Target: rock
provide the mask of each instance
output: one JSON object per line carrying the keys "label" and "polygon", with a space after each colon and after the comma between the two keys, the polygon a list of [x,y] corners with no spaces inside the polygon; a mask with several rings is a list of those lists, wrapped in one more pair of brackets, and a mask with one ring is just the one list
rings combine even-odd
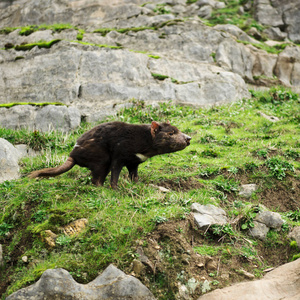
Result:
{"label": "rock", "polygon": [[193,203],[191,206],[191,211],[193,212],[194,216],[194,220],[198,227],[200,228],[204,228],[208,226],[216,224],[221,225],[223,225],[227,223],[227,219],[226,214],[224,210],[213,205],[201,205],[197,203]]}
{"label": "rock", "polygon": [[277,7],[272,6],[269,0],[256,0],[255,3],[255,17],[258,21],[259,22],[264,25],[276,26],[280,26],[284,25],[284,22],[283,22],[281,13],[275,8]]}
{"label": "rock", "polygon": [[249,234],[255,238],[259,239],[264,241],[266,238],[267,234],[269,230],[269,226],[268,228],[265,224],[255,221],[253,221],[254,225],[254,227],[250,229],[249,230]]}
{"label": "rock", "polygon": [[63,232],[65,235],[72,236],[77,234],[83,231],[86,226],[87,226],[88,222],[89,221],[85,218],[83,218],[74,221],[67,225],[63,227]]}
{"label": "rock", "polygon": [[[29,129],[34,129],[35,125],[34,121],[36,117],[36,108],[30,105],[16,105],[10,108],[4,108],[0,107],[0,126],[5,128],[17,130],[16,129],[28,128]],[[1,87],[1,82],[0,85]]]}
{"label": "rock", "polygon": [[54,248],[56,245],[56,243],[55,243],[58,236],[58,235],[54,233],[50,230],[45,230],[43,233],[42,238],[45,243],[51,248]]}
{"label": "rock", "polygon": [[205,280],[202,284],[201,290],[203,294],[204,294],[211,290],[210,283],[208,280]]}
{"label": "rock", "polygon": [[239,193],[239,195],[243,197],[250,198],[257,189],[257,185],[255,184],[244,184],[246,185],[241,185]]}
{"label": "rock", "polygon": [[300,226],[295,226],[297,227],[294,227],[288,235],[288,239],[289,238],[296,241],[297,243],[298,248],[300,248]]}
{"label": "rock", "polygon": [[265,299],[274,300],[286,299],[295,300],[299,298],[300,290],[299,274],[300,264],[300,259],[296,260],[296,261],[285,264],[266,274],[262,279],[249,282],[238,283],[223,289],[218,289],[198,298],[198,300],[240,300],[242,294],[242,299],[249,300]]}
{"label": "rock", "polygon": [[22,256],[22,258],[21,258],[24,263],[28,263],[28,257],[26,256]]}
{"label": "rock", "polygon": [[132,263],[132,269],[134,273],[135,276],[139,277],[144,272],[145,268],[145,267],[141,261],[134,259]]}
{"label": "rock", "polygon": [[91,282],[85,285],[77,283],[67,271],[63,269],[49,269],[44,272],[39,280],[34,284],[28,287],[22,289],[12,294],[6,298],[7,300],[30,299],[38,300],[67,299],[81,300],[106,299],[130,299],[135,300],[141,299],[150,300],[155,299],[151,292],[137,279],[124,273],[111,264],[104,271],[104,272]]}
{"label": "rock", "polygon": [[263,33],[267,35],[269,39],[273,40],[282,41],[286,39],[287,38],[287,34],[286,32],[282,32],[278,27],[271,27],[264,30]]}
{"label": "rock", "polygon": [[[32,130],[39,130],[43,132],[49,131],[54,129],[59,130],[65,132],[72,130],[76,128],[80,125],[81,119],[81,115],[78,109],[74,107],[58,106],[52,105],[48,105],[44,107],[39,107],[28,105],[16,105],[10,108],[0,108],[0,126],[11,129],[15,129],[26,128]],[[23,148],[21,151],[25,151]]]}
{"label": "rock", "polygon": [[28,145],[24,144],[17,144],[19,145],[15,145],[15,147],[19,152],[19,156],[20,158],[27,157],[33,157],[39,154],[38,153],[38,152],[30,148]]}
{"label": "rock", "polygon": [[20,175],[19,174],[19,168],[18,161],[20,157],[20,154],[18,150],[11,144],[6,140],[2,138],[0,138],[0,163],[1,161],[0,168],[0,183],[5,181],[7,180],[11,180],[18,179]]}
{"label": "rock", "polygon": [[298,74],[298,70],[300,70],[300,48],[296,46],[288,46],[279,54],[277,63],[275,68],[274,73],[284,84],[288,86],[293,85],[300,85],[300,74]]}
{"label": "rock", "polygon": [[199,17],[206,19],[210,18],[212,13],[212,7],[210,5],[207,5],[203,6],[199,9],[198,14]]}
{"label": "rock", "polygon": [[261,223],[265,224],[267,227],[277,229],[275,228],[279,228],[283,225],[284,221],[282,219],[280,214],[275,212],[266,211],[262,211],[257,214],[254,220]]}
{"label": "rock", "polygon": [[[229,33],[235,37],[239,40],[246,41],[252,43],[257,43],[257,41],[251,37],[238,27],[234,25],[230,24],[219,24],[215,26],[214,25],[214,29],[220,30]],[[252,35],[252,34],[248,32],[248,33]]]}

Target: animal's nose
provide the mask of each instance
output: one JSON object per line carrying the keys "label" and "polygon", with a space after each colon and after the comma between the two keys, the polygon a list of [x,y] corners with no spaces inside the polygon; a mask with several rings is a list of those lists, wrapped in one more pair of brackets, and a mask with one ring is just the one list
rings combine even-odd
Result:
{"label": "animal's nose", "polygon": [[185,136],[186,140],[189,141],[192,139],[190,136],[186,135]]}
{"label": "animal's nose", "polygon": [[190,144],[190,140],[193,138],[189,137],[191,136],[185,135],[185,138],[188,145]]}

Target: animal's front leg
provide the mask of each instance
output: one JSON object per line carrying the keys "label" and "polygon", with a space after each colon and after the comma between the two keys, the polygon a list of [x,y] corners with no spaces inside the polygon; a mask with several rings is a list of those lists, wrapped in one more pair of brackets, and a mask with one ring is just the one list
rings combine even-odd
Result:
{"label": "animal's front leg", "polygon": [[138,182],[138,164],[134,164],[132,165],[128,165],[126,166],[129,172],[129,176],[132,181],[137,182]]}
{"label": "animal's front leg", "polygon": [[112,165],[111,166],[111,187],[112,189],[116,189],[117,187],[119,176],[121,171],[123,167],[123,164],[117,161],[113,161]]}

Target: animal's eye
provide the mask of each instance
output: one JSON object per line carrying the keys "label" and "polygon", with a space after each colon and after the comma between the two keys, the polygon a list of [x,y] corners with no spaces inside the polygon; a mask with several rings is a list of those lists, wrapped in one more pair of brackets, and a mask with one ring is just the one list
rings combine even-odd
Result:
{"label": "animal's eye", "polygon": [[170,132],[169,134],[171,137],[174,133],[175,132]]}

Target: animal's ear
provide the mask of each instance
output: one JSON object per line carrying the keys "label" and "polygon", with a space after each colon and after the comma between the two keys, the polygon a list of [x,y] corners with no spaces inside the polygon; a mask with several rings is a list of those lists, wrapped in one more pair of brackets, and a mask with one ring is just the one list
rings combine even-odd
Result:
{"label": "animal's ear", "polygon": [[156,133],[157,133],[160,128],[160,126],[158,122],[154,121],[152,121],[151,126],[151,134],[154,139]]}
{"label": "animal's ear", "polygon": [[170,121],[168,119],[166,123],[166,124],[170,125]]}

